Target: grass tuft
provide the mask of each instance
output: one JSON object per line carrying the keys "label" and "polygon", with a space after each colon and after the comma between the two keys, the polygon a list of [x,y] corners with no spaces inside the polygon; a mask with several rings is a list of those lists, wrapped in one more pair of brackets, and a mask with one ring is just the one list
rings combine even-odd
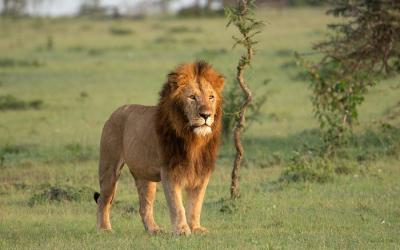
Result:
{"label": "grass tuft", "polygon": [[97,158],[97,152],[94,147],[85,146],[80,144],[81,143],[71,143],[73,144],[68,144],[64,146],[65,152],[65,158],[74,161],[82,162],[83,161],[92,160]]}

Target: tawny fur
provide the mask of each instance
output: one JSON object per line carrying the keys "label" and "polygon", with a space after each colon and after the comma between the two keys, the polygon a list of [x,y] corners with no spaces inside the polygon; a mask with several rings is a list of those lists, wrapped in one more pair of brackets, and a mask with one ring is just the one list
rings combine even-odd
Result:
{"label": "tawny fur", "polygon": [[[153,207],[157,182],[162,182],[170,213],[174,234],[189,234],[193,232],[207,232],[200,224],[200,214],[206,188],[211,173],[215,166],[216,156],[220,138],[222,109],[222,98],[221,93],[224,82],[224,78],[205,62],[198,62],[180,65],[170,74],[160,93],[160,99],[157,106],[128,105],[120,107],[114,112],[104,126],[100,146],[99,180],[100,184],[100,196],[96,193],[94,197],[98,205],[97,224],[99,229],[110,230],[111,226],[109,219],[110,208],[115,194],[117,181],[122,167],[126,163],[135,180],[139,195],[141,217],[146,230],[152,235],[161,231],[160,227],[155,223],[153,216]],[[182,189],[187,190],[188,202],[186,212],[183,206],[182,199]]]}

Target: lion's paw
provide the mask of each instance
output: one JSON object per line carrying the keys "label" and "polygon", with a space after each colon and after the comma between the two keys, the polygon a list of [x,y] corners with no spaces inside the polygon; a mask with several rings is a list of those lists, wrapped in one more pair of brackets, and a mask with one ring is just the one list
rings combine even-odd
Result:
{"label": "lion's paw", "polygon": [[147,232],[151,235],[157,235],[165,233],[165,230],[159,227],[154,227],[156,228],[148,229]]}
{"label": "lion's paw", "polygon": [[209,232],[207,228],[199,226],[200,227],[196,227],[192,229],[192,233],[201,234],[207,234]]}
{"label": "lion's paw", "polygon": [[110,228],[98,228],[97,232],[98,231],[100,233],[113,233],[113,230]]}
{"label": "lion's paw", "polygon": [[188,225],[183,225],[176,227],[174,230],[174,234],[177,235],[183,235],[187,236],[191,234],[191,231]]}

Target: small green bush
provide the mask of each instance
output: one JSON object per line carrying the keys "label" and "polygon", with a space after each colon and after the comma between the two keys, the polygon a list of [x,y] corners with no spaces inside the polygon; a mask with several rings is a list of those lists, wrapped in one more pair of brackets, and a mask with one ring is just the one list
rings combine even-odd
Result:
{"label": "small green bush", "polygon": [[275,54],[280,57],[287,57],[291,56],[290,57],[294,55],[296,53],[293,50],[289,49],[280,49],[276,51]]}
{"label": "small green bush", "polygon": [[19,99],[12,95],[1,95],[0,98],[0,111],[9,110],[17,110],[36,109],[40,109],[43,105],[43,101],[38,99],[36,100],[28,101],[24,101]]}
{"label": "small green bush", "polygon": [[221,199],[220,202],[221,203],[220,212],[225,213],[232,214],[236,212],[237,212],[238,208],[238,204],[237,204],[236,200],[230,199]]}
{"label": "small green bush", "polygon": [[37,60],[19,60],[11,58],[0,58],[0,68],[3,67],[3,68],[10,67],[39,67],[43,65],[43,63],[42,63]]}
{"label": "small green bush", "polygon": [[309,154],[302,155],[296,155],[289,164],[287,168],[283,171],[278,181],[289,183],[294,182],[312,182],[325,183],[333,180],[334,172],[334,168],[331,161],[317,156],[314,157]]}
{"label": "small green bush", "polygon": [[130,35],[134,33],[134,31],[128,28],[116,27],[111,27],[109,30],[110,34],[115,35],[122,36],[126,35]]}
{"label": "small green bush", "polygon": [[86,187],[77,187],[79,188],[68,186],[59,186],[48,186],[43,190],[33,195],[29,200],[28,205],[32,207],[39,204],[49,203],[72,202],[88,201],[92,199],[92,197],[94,190],[90,188]]}
{"label": "small green bush", "polygon": [[172,37],[162,36],[164,37],[159,37],[154,40],[154,43],[176,43],[177,41],[178,40]]}
{"label": "small green bush", "polygon": [[91,48],[93,49],[88,49],[87,54],[90,56],[98,56],[104,53],[105,52],[101,49]]}
{"label": "small green bush", "polygon": [[173,26],[175,27],[171,27],[168,31],[170,33],[191,33],[189,32],[197,33],[201,33],[203,30],[199,27],[192,28],[185,26]]}
{"label": "small green bush", "polygon": [[171,27],[169,30],[170,33],[184,33],[191,32],[191,29],[189,27],[183,26],[174,26],[176,27]]}

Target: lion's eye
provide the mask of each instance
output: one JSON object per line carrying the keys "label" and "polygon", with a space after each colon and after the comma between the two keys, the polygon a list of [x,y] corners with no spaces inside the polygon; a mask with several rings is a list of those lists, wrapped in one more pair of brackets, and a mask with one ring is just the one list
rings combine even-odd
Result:
{"label": "lion's eye", "polygon": [[195,95],[190,95],[189,99],[190,98],[192,100],[196,100],[196,99]]}
{"label": "lion's eye", "polygon": [[209,98],[210,100],[214,99],[214,95],[210,95]]}

